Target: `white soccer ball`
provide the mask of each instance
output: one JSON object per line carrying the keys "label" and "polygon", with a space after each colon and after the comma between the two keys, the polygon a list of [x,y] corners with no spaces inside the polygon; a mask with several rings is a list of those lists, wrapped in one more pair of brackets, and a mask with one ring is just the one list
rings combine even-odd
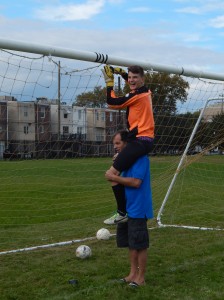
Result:
{"label": "white soccer ball", "polygon": [[110,236],[110,234],[109,230],[105,228],[102,228],[98,230],[96,236],[98,240],[109,240]]}
{"label": "white soccer ball", "polygon": [[76,257],[83,259],[84,259],[91,256],[92,254],[91,248],[88,246],[84,245],[80,245],[76,250]]}

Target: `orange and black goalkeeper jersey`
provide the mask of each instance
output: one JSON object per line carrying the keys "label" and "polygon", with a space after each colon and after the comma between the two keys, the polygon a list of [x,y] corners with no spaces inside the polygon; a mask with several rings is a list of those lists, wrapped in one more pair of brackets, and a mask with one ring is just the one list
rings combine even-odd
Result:
{"label": "orange and black goalkeeper jersey", "polygon": [[130,135],[137,136],[135,137],[146,136],[154,139],[154,120],[152,107],[152,103],[151,92],[144,86],[133,93],[130,93],[124,96],[120,97],[116,97],[114,90],[110,87],[107,88],[107,103],[110,107],[108,108],[117,109],[127,108],[127,124]]}

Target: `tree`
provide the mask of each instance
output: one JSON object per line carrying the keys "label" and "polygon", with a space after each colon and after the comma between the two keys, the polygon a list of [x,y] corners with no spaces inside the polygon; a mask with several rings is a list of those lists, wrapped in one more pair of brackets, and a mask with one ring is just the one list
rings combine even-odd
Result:
{"label": "tree", "polygon": [[106,107],[106,90],[105,86],[103,89],[101,86],[96,86],[93,91],[85,92],[77,96],[76,101],[72,104],[76,106],[87,107]]}
{"label": "tree", "polygon": [[202,120],[196,133],[196,138],[197,136],[200,143],[200,145],[204,148],[211,148],[212,143],[213,144],[217,146],[221,149],[224,149],[224,130],[223,126],[224,122],[224,114],[222,113],[214,116],[213,115],[212,121],[208,122],[206,122]]}
{"label": "tree", "polygon": [[179,101],[183,104],[187,99],[187,90],[189,87],[189,83],[182,78],[178,75],[173,75],[162,73],[153,73],[151,74],[147,74],[146,77],[145,84],[148,86],[152,93],[153,105],[154,113],[155,115],[160,114],[160,115],[165,113],[169,115],[177,113],[177,102]]}
{"label": "tree", "polygon": [[156,123],[156,127],[154,147],[154,151],[159,153],[170,152],[174,150],[182,151],[183,152],[186,147],[188,141],[190,137],[196,122],[198,118],[198,114],[189,112],[185,114],[175,114],[177,115],[171,114],[172,115],[165,114],[160,118],[158,118],[158,122]]}

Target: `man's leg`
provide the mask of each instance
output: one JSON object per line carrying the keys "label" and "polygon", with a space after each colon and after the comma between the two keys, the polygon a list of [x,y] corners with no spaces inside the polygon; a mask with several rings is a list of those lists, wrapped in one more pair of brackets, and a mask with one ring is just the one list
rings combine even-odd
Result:
{"label": "man's leg", "polygon": [[138,274],[136,278],[133,280],[139,285],[144,285],[145,283],[145,277],[147,262],[147,249],[141,249],[143,250],[138,250],[138,255],[137,261],[138,259],[138,265],[139,269],[138,270]]}
{"label": "man's leg", "polygon": [[145,276],[147,261],[147,249],[139,250],[129,249],[130,269],[130,271],[129,275],[124,279],[128,282],[134,282],[138,284],[139,285],[144,285],[145,283]]}
{"label": "man's leg", "polygon": [[145,277],[147,261],[147,250],[149,246],[149,238],[146,219],[139,219],[129,218],[129,247],[130,247],[136,251],[137,263],[137,272],[135,272],[135,276],[134,276],[132,281],[138,285],[144,285],[145,283]]}
{"label": "man's leg", "polygon": [[129,247],[129,255],[130,267],[130,271],[129,275],[125,277],[126,282],[130,282],[135,281],[136,277],[137,279],[138,273],[138,251],[134,249],[130,249]]}

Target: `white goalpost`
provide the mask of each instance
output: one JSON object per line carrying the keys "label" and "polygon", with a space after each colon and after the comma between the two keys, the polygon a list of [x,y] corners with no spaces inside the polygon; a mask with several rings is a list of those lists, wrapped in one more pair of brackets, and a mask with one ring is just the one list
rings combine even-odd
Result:
{"label": "white goalpost", "polygon": [[[165,206],[167,202],[171,192],[175,184],[176,179],[178,175],[182,170],[182,169],[187,160],[187,154],[197,131],[200,123],[202,121],[203,115],[208,105],[213,101],[219,101],[223,102],[224,98],[214,98],[212,99],[208,99],[205,103],[204,107],[201,110],[200,114],[194,127],[188,142],[184,151],[182,155],[178,165],[171,182],[167,191],[165,197],[159,210],[157,216],[157,222],[160,227],[179,227],[192,229],[209,230],[224,230],[224,226],[222,229],[220,226],[215,227],[193,226],[187,225],[163,224],[161,220]],[[223,144],[224,140],[223,129],[221,129],[220,140],[216,141],[216,143],[209,147],[199,152],[198,155],[201,156],[215,147],[217,147],[221,144]],[[222,170],[221,177],[223,179],[223,175],[224,170]],[[220,200],[222,201],[222,200],[224,196],[223,193]],[[196,160],[192,159],[192,162]],[[188,161],[187,166],[189,163]]]}
{"label": "white goalpost", "polygon": [[[149,228],[160,227],[177,227],[207,230],[223,230],[224,210],[223,206],[224,192],[224,75],[174,66],[166,66],[154,63],[110,56],[109,54],[73,50],[0,39],[0,254],[20,252],[71,244],[94,238],[98,229],[105,226],[102,221],[111,215],[116,209],[115,201],[108,183],[104,179],[104,171],[110,166],[113,150],[111,138],[116,131],[126,126],[125,111],[116,111],[106,108],[105,85],[101,70],[104,63],[125,68],[131,65],[141,65],[146,73],[146,84],[152,92],[155,123],[155,141],[153,149],[149,156],[151,163],[151,180],[155,220],[149,221]],[[125,93],[127,88],[120,78],[115,76],[116,92]],[[111,233],[115,234],[115,227],[111,226]]]}

